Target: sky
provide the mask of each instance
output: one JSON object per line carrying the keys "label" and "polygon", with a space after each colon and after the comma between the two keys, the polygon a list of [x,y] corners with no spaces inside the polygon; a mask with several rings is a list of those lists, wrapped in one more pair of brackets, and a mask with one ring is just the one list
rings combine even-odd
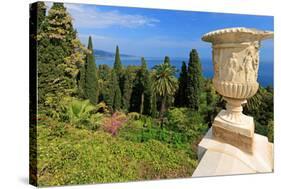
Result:
{"label": "sky", "polygon": [[[138,56],[151,57],[163,57],[167,55],[171,57],[188,57],[189,52],[193,48],[197,49],[201,59],[211,59],[211,44],[202,41],[201,38],[204,34],[213,30],[231,27],[242,27],[255,28],[263,30],[269,30],[273,31],[273,17],[269,16],[259,16],[236,14],[210,13],[206,12],[183,11],[121,7],[113,6],[106,6],[83,4],[65,4],[65,6],[73,18],[74,26],[78,30],[78,35],[83,44],[87,44],[88,36],[92,35],[94,48],[104,50],[111,52],[115,52],[116,45],[118,45],[121,53]],[[267,40],[262,42],[260,58],[266,61],[273,61],[273,40]],[[51,7],[51,3],[47,3],[47,7]]]}

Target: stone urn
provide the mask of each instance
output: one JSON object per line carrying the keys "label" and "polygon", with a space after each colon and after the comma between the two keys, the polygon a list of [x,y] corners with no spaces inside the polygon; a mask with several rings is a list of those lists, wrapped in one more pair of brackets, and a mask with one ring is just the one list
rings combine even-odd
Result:
{"label": "stone urn", "polygon": [[273,37],[273,32],[240,27],[235,28],[230,28],[213,31],[206,34],[201,38],[204,41],[212,43],[212,58],[214,73],[213,84],[217,92],[227,101],[226,110],[222,110],[216,117],[212,126],[212,133],[217,139],[230,144],[236,146],[245,151],[251,153],[253,145],[254,125],[253,117],[242,114],[242,105],[257,92],[259,85],[257,81],[259,64],[259,49],[261,40],[267,39]]}

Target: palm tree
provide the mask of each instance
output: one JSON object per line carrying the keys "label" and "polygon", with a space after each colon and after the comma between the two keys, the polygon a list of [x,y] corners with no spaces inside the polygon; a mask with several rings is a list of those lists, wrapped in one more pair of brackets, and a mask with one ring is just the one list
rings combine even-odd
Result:
{"label": "palm tree", "polygon": [[167,98],[174,95],[178,87],[178,84],[177,79],[175,76],[176,71],[175,67],[171,66],[171,64],[165,62],[162,64],[154,66],[152,73],[152,89],[154,93],[160,97],[161,101],[160,117],[162,121],[164,110],[165,112]]}

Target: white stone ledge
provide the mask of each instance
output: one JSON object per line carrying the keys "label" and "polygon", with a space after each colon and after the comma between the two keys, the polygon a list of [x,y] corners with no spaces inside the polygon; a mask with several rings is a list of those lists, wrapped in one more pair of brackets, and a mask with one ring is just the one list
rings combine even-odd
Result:
{"label": "white stone ledge", "polygon": [[254,133],[254,141],[253,154],[246,153],[238,148],[226,143],[221,142],[213,138],[212,133],[212,129],[210,129],[202,140],[199,144],[198,149],[198,157],[200,162],[193,174],[192,177],[214,176],[221,175],[245,174],[256,173],[266,173],[273,172],[273,147],[272,143],[269,143],[266,137]]}

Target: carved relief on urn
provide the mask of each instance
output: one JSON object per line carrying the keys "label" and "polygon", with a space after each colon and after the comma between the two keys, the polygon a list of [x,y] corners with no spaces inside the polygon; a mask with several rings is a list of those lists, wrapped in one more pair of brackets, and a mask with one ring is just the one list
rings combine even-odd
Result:
{"label": "carved relief on urn", "polygon": [[242,108],[241,104],[246,103],[246,99],[250,98],[257,92],[259,85],[257,81],[259,64],[259,55],[260,41],[269,38],[273,37],[273,33],[268,31],[262,31],[254,29],[243,28],[229,28],[215,31],[205,34],[202,38],[202,40],[212,43],[213,53],[213,63],[214,73],[213,84],[218,93],[222,95],[227,102],[226,109],[221,111],[215,119],[213,126],[213,134],[222,140],[226,141],[231,144],[242,146],[246,151],[251,152],[252,142],[252,137],[254,133],[254,125],[253,118],[242,113]]}

